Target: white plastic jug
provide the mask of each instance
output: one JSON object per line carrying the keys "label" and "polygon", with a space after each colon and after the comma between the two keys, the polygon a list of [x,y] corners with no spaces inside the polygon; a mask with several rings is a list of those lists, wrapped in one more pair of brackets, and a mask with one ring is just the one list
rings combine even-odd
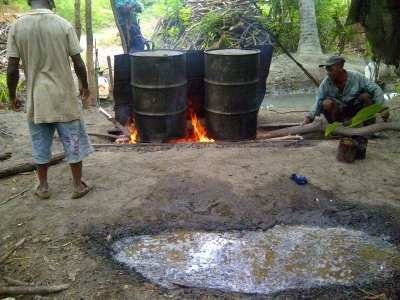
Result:
{"label": "white plastic jug", "polygon": [[98,83],[99,97],[102,99],[107,99],[109,95],[109,84],[108,80],[104,77],[103,76],[99,76],[98,79]]}

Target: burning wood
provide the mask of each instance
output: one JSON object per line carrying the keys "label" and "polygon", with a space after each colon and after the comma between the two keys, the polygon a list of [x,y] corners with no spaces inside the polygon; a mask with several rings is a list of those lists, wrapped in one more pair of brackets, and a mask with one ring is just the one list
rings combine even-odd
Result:
{"label": "burning wood", "polygon": [[105,117],[106,116],[108,120],[112,122],[115,126],[117,128],[121,130],[122,134],[128,137],[132,136],[131,135],[131,132],[123,126],[114,118],[106,111],[102,108],[100,106],[99,110],[101,114],[102,113]]}
{"label": "burning wood", "polygon": [[201,124],[195,113],[191,112],[190,111],[191,122],[193,129],[188,129],[188,133],[186,137],[184,139],[174,140],[169,141],[170,143],[181,142],[215,142],[214,140],[207,137],[206,134],[207,133],[205,129]]}

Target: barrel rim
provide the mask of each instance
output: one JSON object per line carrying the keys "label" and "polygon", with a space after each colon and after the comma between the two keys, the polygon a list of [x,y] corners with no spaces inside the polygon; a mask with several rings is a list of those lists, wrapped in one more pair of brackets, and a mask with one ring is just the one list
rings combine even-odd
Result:
{"label": "barrel rim", "polygon": [[[182,50],[166,49],[155,49],[153,50],[141,50],[132,52],[128,55],[135,57],[158,57],[171,56],[175,56],[184,55],[185,53],[186,52]],[[150,55],[153,53],[161,53],[163,52],[167,52],[171,53],[173,52],[176,54],[172,55]],[[141,54],[147,54],[145,55],[139,55]]]}
{"label": "barrel rim", "polygon": [[[251,49],[233,48],[221,48],[219,49],[214,49],[206,50],[205,49],[204,54],[215,54],[215,51],[216,52],[220,52],[219,55],[227,55],[225,56],[231,55],[229,56],[238,55],[248,55],[260,53],[262,52],[258,49]],[[237,54],[229,53],[231,54],[222,52],[225,50],[228,50],[240,52],[238,51],[242,52]],[[249,53],[244,53],[247,52]],[[213,51],[214,53],[212,53]],[[251,52],[253,53],[250,53]]]}

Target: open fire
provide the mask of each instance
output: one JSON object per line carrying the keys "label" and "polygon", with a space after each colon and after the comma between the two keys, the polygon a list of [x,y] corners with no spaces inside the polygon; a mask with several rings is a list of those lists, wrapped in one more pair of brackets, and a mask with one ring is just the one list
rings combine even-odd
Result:
{"label": "open fire", "polygon": [[[206,136],[207,133],[205,129],[201,124],[200,120],[192,110],[191,110],[189,114],[191,121],[191,127],[187,131],[187,137],[180,139],[167,141],[170,143],[187,142],[215,142],[215,140],[211,139]],[[140,143],[140,142],[137,130],[132,122],[131,126],[125,126],[131,133],[130,138],[128,137],[122,136],[116,140],[116,143],[123,144],[127,143],[132,144]]]}

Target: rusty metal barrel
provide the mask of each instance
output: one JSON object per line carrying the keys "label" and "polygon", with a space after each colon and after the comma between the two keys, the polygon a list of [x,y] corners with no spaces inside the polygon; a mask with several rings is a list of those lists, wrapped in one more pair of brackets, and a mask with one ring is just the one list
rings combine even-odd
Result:
{"label": "rusty metal barrel", "polygon": [[133,120],[132,101],[131,76],[130,59],[129,54],[114,55],[114,83],[113,94],[115,115],[115,119],[124,126],[131,125]]}
{"label": "rusty metal barrel", "polygon": [[185,52],[174,50],[161,50],[141,51],[137,51],[130,54],[131,64],[131,79],[134,117],[135,123],[139,138],[143,142],[163,142],[186,137],[187,131],[187,119],[186,115],[187,111],[186,94],[186,61]]}
{"label": "rusty metal barrel", "polygon": [[218,140],[235,141],[250,139],[255,138],[257,133],[257,120],[258,108],[257,97],[259,77],[260,50],[254,49],[250,50],[244,49],[219,49],[205,51],[205,125],[208,137]]}

